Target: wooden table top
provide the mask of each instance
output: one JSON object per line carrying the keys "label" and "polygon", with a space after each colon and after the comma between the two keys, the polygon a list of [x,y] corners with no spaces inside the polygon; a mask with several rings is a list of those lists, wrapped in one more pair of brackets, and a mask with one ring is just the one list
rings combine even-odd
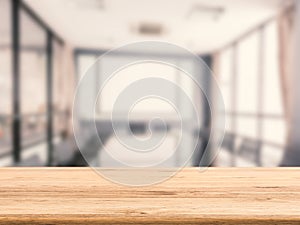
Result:
{"label": "wooden table top", "polygon": [[90,168],[0,168],[0,224],[130,224],[134,223],[159,224],[300,224],[300,168],[210,168],[204,172],[200,172],[198,168],[186,168],[165,182],[151,186],[143,187],[128,187],[112,183],[102,178]]}

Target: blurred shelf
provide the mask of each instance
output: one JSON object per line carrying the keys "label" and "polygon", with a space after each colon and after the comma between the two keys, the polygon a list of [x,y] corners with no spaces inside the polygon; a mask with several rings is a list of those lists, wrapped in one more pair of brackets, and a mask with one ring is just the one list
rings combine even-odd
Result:
{"label": "blurred shelf", "polygon": [[[90,168],[0,168],[0,224],[118,224],[122,223],[129,224],[137,223],[156,224],[300,224],[300,168],[209,168],[202,171],[197,168],[186,168],[167,181],[159,184],[143,187],[128,187],[112,183],[98,175]],[[106,171],[115,172],[115,169],[106,169]],[[163,173],[169,169],[159,169]],[[154,177],[159,174],[153,173]]]}

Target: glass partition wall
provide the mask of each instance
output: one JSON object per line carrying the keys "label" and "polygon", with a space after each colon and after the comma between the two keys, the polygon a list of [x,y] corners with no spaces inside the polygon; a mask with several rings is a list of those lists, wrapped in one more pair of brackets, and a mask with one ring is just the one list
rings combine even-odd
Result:
{"label": "glass partition wall", "polygon": [[1,92],[0,97],[0,157],[6,157],[6,160],[2,163],[6,164],[10,164],[12,160],[12,118],[12,72],[11,68],[12,60],[12,51],[11,28],[11,8],[10,1],[6,0],[0,0],[0,18],[1,16],[0,25],[0,88]]}
{"label": "glass partition wall", "polygon": [[[21,151],[22,160],[32,160],[34,164],[46,164],[47,148],[47,98],[46,86],[47,78],[47,32],[38,24],[34,20],[27,12],[22,9],[20,11],[20,71],[20,98],[21,132],[21,145],[22,149],[30,148],[33,152],[27,151]],[[32,146],[36,146],[33,149]]]}
{"label": "glass partition wall", "polygon": [[67,121],[69,115],[68,108],[68,99],[66,98],[67,94],[66,91],[69,84],[66,76],[64,76],[63,65],[63,46],[54,40],[53,43],[53,100],[53,136],[59,139],[64,131],[65,131],[67,126],[68,126]]}
{"label": "glass partition wall", "polygon": [[66,81],[63,73],[61,60],[63,52],[63,42],[26,4],[19,0],[0,0],[0,87],[1,91],[0,98],[0,166],[9,166],[14,165],[27,166],[35,166],[54,165],[53,158],[54,144],[54,140],[60,131],[67,129],[67,124],[62,122],[54,122],[58,120],[63,121],[62,116],[66,109],[57,105],[61,87]]}

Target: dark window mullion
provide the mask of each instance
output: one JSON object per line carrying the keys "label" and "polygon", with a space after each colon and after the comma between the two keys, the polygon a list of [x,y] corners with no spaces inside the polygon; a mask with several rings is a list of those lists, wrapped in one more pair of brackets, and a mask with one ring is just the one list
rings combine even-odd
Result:
{"label": "dark window mullion", "polygon": [[20,54],[19,56],[20,48],[20,0],[11,0],[12,8],[11,6],[12,12],[12,66],[12,74],[13,82],[12,86],[13,94],[13,127],[12,131],[13,141],[13,155],[14,163],[20,163],[21,139],[21,135],[20,130],[21,126],[20,107]]}
{"label": "dark window mullion", "polygon": [[53,87],[53,82],[52,84],[53,76],[53,37],[51,33],[52,32],[47,31],[47,55],[46,53],[47,61],[47,66],[46,64],[47,72],[46,86],[47,106],[47,150],[48,154],[47,161],[47,165],[50,166],[53,164],[53,109],[52,105],[53,101],[53,91],[52,93]]}

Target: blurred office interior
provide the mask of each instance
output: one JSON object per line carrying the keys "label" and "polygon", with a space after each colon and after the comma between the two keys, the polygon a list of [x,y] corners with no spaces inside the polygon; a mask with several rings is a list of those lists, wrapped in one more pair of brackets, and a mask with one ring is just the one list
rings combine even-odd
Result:
{"label": "blurred office interior", "polygon": [[[95,166],[120,166],[112,163],[108,154],[95,146],[94,139],[86,128],[86,124],[94,122],[94,118],[87,118],[84,113],[84,101],[76,114],[77,128],[85,139],[81,150],[87,152],[83,158],[76,143],[72,122],[72,113],[73,101],[77,85],[84,74],[100,55],[112,49],[129,43],[147,40],[168,42],[185,48],[202,58],[214,74],[206,74],[207,80],[198,82],[207,82],[209,94],[214,95],[214,89],[209,87],[210,76],[215,76],[223,96],[225,107],[225,131],[222,145],[217,149],[207,149],[217,156],[208,166],[268,167],[300,165],[300,95],[298,86],[300,82],[300,68],[298,63],[300,48],[300,0],[276,0],[166,0],[162,1],[134,0],[0,0],[0,166],[86,166],[88,161]],[[118,122],[126,140],[147,135],[147,125],[153,116],[158,114],[167,120],[165,143],[159,147],[167,154],[174,148],[178,135],[177,119],[172,119],[174,112],[164,103],[153,99],[137,107],[130,122],[130,132],[123,125],[123,121]],[[193,126],[191,114],[186,113],[185,121],[190,124],[186,131],[190,139],[199,138],[199,143],[187,166],[198,166],[202,155],[207,146],[207,130],[210,130],[211,121],[219,115],[210,115],[207,102],[200,97],[197,90],[175,70],[163,68],[157,68],[158,75],[182,87],[201,110],[201,126]],[[113,134],[113,130],[109,123],[109,115],[119,90],[138,79],[141,71],[148,71],[152,68],[138,67],[125,71],[124,80],[113,81],[105,88],[97,106],[95,122],[100,138],[107,149],[120,149],[124,148]],[[90,84],[90,91],[96,93],[97,87],[104,81],[100,71],[110,66],[111,61],[121,61],[133,56],[127,53],[113,56],[97,66],[94,73],[99,73],[99,79]],[[180,153],[161,166],[175,167],[193,151],[190,140],[182,144]],[[184,59],[179,59],[174,55],[169,55],[176,65],[189,65],[192,69],[196,66]],[[126,160],[140,160],[133,155],[126,154],[118,156]],[[138,59],[148,54],[163,54],[164,52],[146,52],[134,56]],[[161,156],[153,154],[149,161],[159,161]],[[181,96],[175,91],[173,96],[175,100],[180,102]],[[160,128],[158,124],[153,135],[159,134]]]}

